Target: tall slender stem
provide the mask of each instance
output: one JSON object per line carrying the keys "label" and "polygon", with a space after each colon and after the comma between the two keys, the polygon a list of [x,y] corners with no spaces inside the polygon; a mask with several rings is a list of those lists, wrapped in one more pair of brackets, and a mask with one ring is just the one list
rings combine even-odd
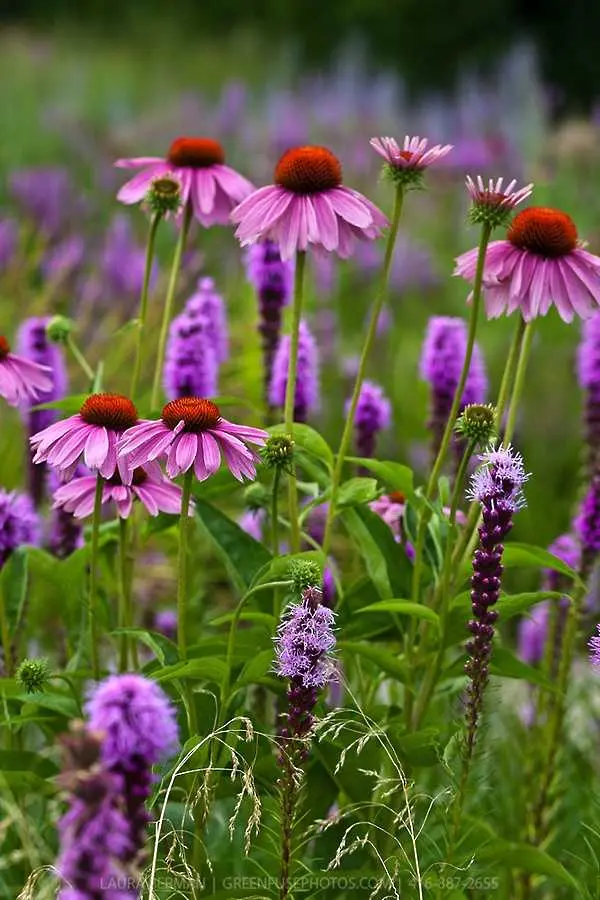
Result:
{"label": "tall slender stem", "polygon": [[69,334],[66,339],[66,345],[89,381],[93,382],[95,375],[94,371],[88,363],[71,334]]}
{"label": "tall slender stem", "polygon": [[330,548],[337,500],[344,463],[352,437],[355,414],[366,372],[367,363],[376,337],[379,318],[387,293],[394,251],[404,199],[404,189],[399,184],[396,189],[390,229],[388,235],[380,284],[372,308],[370,320],[362,350],[352,396],[343,431],[332,477],[331,492],[323,543],[323,553],[326,559]]}
{"label": "tall slender stem", "polygon": [[514,434],[518,409],[524,386],[533,333],[533,323],[529,322],[524,327],[523,336],[520,351],[510,403],[506,427],[504,434],[503,441],[505,444],[509,444]]}
{"label": "tall slender stem", "polygon": [[[119,592],[118,625],[119,629],[125,629],[131,626],[130,618],[129,583],[127,561],[127,520],[119,516]],[[127,634],[121,634],[120,638],[119,665],[119,672],[127,671],[129,658],[128,639]]]}
{"label": "tall slender stem", "polygon": [[[458,415],[470,367],[478,324],[479,310],[481,303],[485,258],[492,230],[490,224],[484,224],[481,232],[473,291],[466,350],[461,373],[438,453],[430,474],[425,493],[425,500],[431,500],[436,490],[439,476],[451,441],[455,423]],[[412,597],[414,602],[418,603],[423,559],[423,550],[426,530],[429,519],[429,508],[425,503],[420,516],[415,545],[415,555],[413,572]]]}
{"label": "tall slender stem", "polygon": [[140,298],[139,315],[139,321],[137,333],[134,364],[130,392],[131,399],[135,401],[141,371],[144,334],[146,324],[150,278],[152,270],[157,229],[162,217],[162,213],[155,213],[151,220],[148,235],[146,250],[144,273]]}
{"label": "tall slender stem", "polygon": [[182,502],[180,520],[177,594],[177,628],[179,655],[182,661],[187,658],[187,629],[186,625],[187,613],[188,586],[187,579],[187,551],[189,527],[189,509],[194,473],[193,466],[184,475],[182,494]]}
{"label": "tall slender stem", "polygon": [[151,409],[158,408],[161,379],[169,327],[172,316],[173,306],[177,283],[192,216],[192,209],[189,202],[185,208],[181,227],[174,254],[164,307],[156,361],[151,400]]}
{"label": "tall slender stem", "polygon": [[102,477],[98,472],[96,482],[92,522],[91,545],[90,572],[88,606],[88,639],[90,647],[90,654],[94,679],[99,681],[100,673],[97,640],[96,615],[97,586],[99,547],[99,533],[104,482]]}
{"label": "tall slender stem", "polygon": [[519,315],[518,323],[510,347],[508,359],[504,369],[500,388],[496,405],[496,430],[500,433],[502,426],[502,421],[514,379],[515,370],[520,353],[526,324],[523,318]]}
{"label": "tall slender stem", "polygon": [[[293,439],[294,417],[300,323],[302,312],[306,255],[305,251],[298,251],[296,257],[290,348],[284,411],[284,418],[285,430]],[[300,539],[297,490],[295,468],[292,463],[292,472],[288,478],[289,500],[289,512],[291,535],[291,549],[294,553],[300,550]]]}

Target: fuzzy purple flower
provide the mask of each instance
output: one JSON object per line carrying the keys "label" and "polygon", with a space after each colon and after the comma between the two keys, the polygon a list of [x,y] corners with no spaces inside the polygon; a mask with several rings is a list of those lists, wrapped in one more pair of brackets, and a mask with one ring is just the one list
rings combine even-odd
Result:
{"label": "fuzzy purple flower", "polygon": [[14,260],[19,243],[19,226],[17,220],[10,218],[0,219],[0,271],[7,269]]}
{"label": "fuzzy purple flower", "polygon": [[177,614],[175,610],[166,609],[155,612],[153,626],[153,630],[165,636],[171,640],[176,642],[177,632]]}
{"label": "fuzzy purple flower", "polygon": [[263,531],[267,517],[265,509],[248,509],[240,516],[239,525],[246,533],[260,543],[263,538]]}
{"label": "fuzzy purple flower", "polygon": [[574,522],[574,528],[581,545],[581,571],[584,576],[589,576],[600,550],[600,475],[594,475],[581,505],[579,513]]}
{"label": "fuzzy purple flower", "polygon": [[600,667],[600,625],[597,625],[597,634],[592,636],[589,641],[588,644],[590,651],[590,661],[594,667]]}
{"label": "fuzzy purple flower", "polygon": [[[467,347],[467,325],[461,318],[451,317],[432,317],[429,321],[421,355],[420,368],[421,378],[430,384],[431,392],[431,413],[428,425],[433,435],[433,453],[437,455],[459,381]],[[483,357],[477,344],[475,344],[467,378],[460,405],[459,411],[469,404],[481,404],[485,402],[487,391],[487,380]]]}
{"label": "fuzzy purple flower", "polygon": [[167,399],[172,400],[188,396],[197,396],[208,397],[216,395],[218,388],[218,362],[214,343],[211,337],[211,324],[207,317],[202,315],[191,316],[185,311],[174,318],[171,324],[166,350],[163,377],[163,385]]}
{"label": "fuzzy purple flower", "polygon": [[21,546],[27,544],[38,546],[40,542],[41,532],[40,520],[29,496],[14,491],[8,492],[0,488],[0,569],[13,552]]}
{"label": "fuzzy purple flower", "polygon": [[258,330],[262,340],[263,366],[266,393],[268,394],[272,373],[273,361],[281,333],[282,315],[283,308],[288,304],[291,295],[294,266],[291,261],[282,261],[277,244],[268,240],[249,247],[245,257],[247,278],[255,289],[258,297],[259,315]]}
{"label": "fuzzy purple flower", "polygon": [[124,861],[132,860],[142,850],[149,816],[145,805],[150,793],[152,782],[152,766],[167,759],[177,749],[178,737],[176,712],[170,701],[158,685],[143,676],[135,674],[109,676],[93,690],[85,706],[90,729],[103,732],[102,761],[108,771],[118,777],[127,815],[131,839],[131,849]]}
{"label": "fuzzy purple flower", "polygon": [[499,599],[502,573],[503,540],[512,528],[513,513],[524,506],[523,485],[529,476],[525,473],[522,457],[510,447],[499,446],[497,450],[491,449],[479,457],[483,465],[472,475],[468,498],[481,504],[483,521],[479,529],[479,544],[473,556],[473,574],[471,580],[471,595],[473,616],[467,626],[472,636],[466,646],[469,657],[465,670],[470,680],[467,695],[467,757],[471,756],[474,747],[483,700],[483,694],[489,677],[489,663],[498,612],[493,608]]}
{"label": "fuzzy purple flower", "polygon": [[584,322],[581,341],[579,345],[577,357],[577,372],[579,383],[585,394],[584,419],[588,458],[588,466],[591,474],[594,467],[598,463],[600,455],[600,312],[596,314]]}
{"label": "fuzzy purple flower", "polygon": [[[60,851],[56,866],[63,884],[58,895],[59,900],[134,900],[140,895],[121,862],[131,856],[132,849],[130,827],[122,807],[118,777],[106,770],[101,763],[102,734],[89,732],[81,728],[62,738],[65,760],[59,782],[69,795],[69,808],[58,824],[60,839]],[[116,886],[123,883],[132,885],[128,888]]]}
{"label": "fuzzy purple flower", "polygon": [[204,318],[208,324],[208,336],[215,353],[216,358],[219,363],[225,362],[229,357],[229,339],[226,308],[223,298],[216,290],[214,280],[209,277],[203,277],[198,280],[197,290],[188,300],[185,306],[185,311],[190,318]]}
{"label": "fuzzy purple flower", "polygon": [[[52,383],[48,390],[39,393],[35,401],[35,405],[47,403],[60,399],[66,394],[68,379],[63,351],[58,345],[49,341],[45,330],[50,317],[32,317],[23,321],[17,334],[17,352],[21,357],[49,369],[49,377]],[[57,414],[55,410],[31,410],[32,403],[29,401],[21,405],[21,413],[29,437],[49,426],[56,421]],[[32,452],[27,447],[29,464],[28,471],[29,490],[36,506],[41,502],[45,488],[46,466],[32,465]]]}
{"label": "fuzzy purple flower", "polygon": [[66,221],[76,204],[73,183],[68,169],[55,167],[57,168],[32,168],[15,170],[10,174],[8,188],[11,195],[42,232],[47,236],[54,236]]}
{"label": "fuzzy purple flower", "polygon": [[[83,532],[83,527],[80,521],[76,519],[72,513],[60,508],[53,508],[50,513],[49,527],[46,542],[48,548],[52,554],[61,559],[67,558],[76,550],[84,545]],[[62,486],[62,482],[56,470],[50,469],[49,491],[51,495]],[[73,475],[77,478],[88,473],[84,466],[79,466]]]}
{"label": "fuzzy purple flower", "polygon": [[[319,365],[318,349],[313,336],[306,323],[303,320],[300,324],[299,337],[297,375],[294,406],[294,420],[298,422],[306,422],[309,414],[318,410],[320,402]],[[287,335],[280,339],[274,358],[269,397],[272,406],[283,408],[285,404],[291,337]]]}
{"label": "fuzzy purple flower", "polygon": [[[369,458],[375,455],[376,440],[379,432],[390,427],[391,421],[391,405],[380,386],[370,381],[363,381],[357,405],[354,424],[356,448],[359,456]],[[348,416],[351,400],[346,403],[345,411]]]}

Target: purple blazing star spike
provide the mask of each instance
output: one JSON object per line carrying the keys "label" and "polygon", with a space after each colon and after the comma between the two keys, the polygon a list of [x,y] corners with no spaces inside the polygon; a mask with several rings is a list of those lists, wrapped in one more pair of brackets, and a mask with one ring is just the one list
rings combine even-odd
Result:
{"label": "purple blazing star spike", "polygon": [[17,250],[19,242],[19,228],[18,223],[15,219],[9,218],[0,219],[0,271],[6,270],[14,260]]}
{"label": "purple blazing star spike", "polygon": [[208,323],[208,335],[215,352],[216,358],[219,363],[225,362],[229,357],[229,339],[226,310],[223,298],[216,290],[214,280],[208,276],[198,279],[197,292],[190,297],[185,306],[185,311],[192,320],[197,317],[204,318]]}
{"label": "purple blazing star spike", "polygon": [[262,341],[265,392],[267,395],[271,381],[273,361],[281,333],[282,313],[284,308],[289,302],[292,290],[294,266],[290,261],[282,261],[277,244],[268,240],[249,247],[245,255],[246,275],[257,293],[259,312],[258,330]]}
{"label": "purple blazing star spike", "polygon": [[579,383],[585,394],[584,420],[585,426],[585,435],[587,446],[589,475],[600,457],[600,313],[598,313],[583,323],[582,336],[577,355],[577,372]]}
{"label": "purple blazing star spike", "polygon": [[[294,420],[298,422],[306,422],[309,414],[318,410],[320,404],[319,357],[317,345],[306,323],[301,320],[299,335],[297,374],[294,409]],[[280,339],[274,359],[270,389],[270,402],[273,407],[284,408],[287,381],[290,347],[290,337],[286,335]]]}
{"label": "purple blazing star spike", "polygon": [[472,636],[466,646],[469,657],[465,670],[470,680],[467,692],[467,758],[471,757],[475,743],[485,688],[489,677],[489,663],[498,612],[494,609],[500,594],[502,571],[503,540],[512,528],[512,514],[525,505],[522,488],[529,476],[524,469],[522,457],[510,447],[499,446],[497,450],[491,449],[479,457],[483,465],[473,474],[467,497],[482,504],[482,524],[479,528],[479,544],[473,556],[473,574],[471,580],[471,595],[473,616],[467,626]]}
{"label": "purple blazing star spike", "polygon": [[[18,331],[16,353],[24,358],[48,368],[52,383],[51,388],[39,394],[35,401],[35,405],[52,402],[65,396],[68,384],[68,378],[63,351],[58,345],[49,341],[46,334],[46,327],[50,317],[33,317],[23,321]],[[55,422],[57,418],[56,410],[31,410],[32,402],[20,406],[22,418],[30,437]],[[37,507],[43,499],[46,477],[46,466],[33,466],[31,449],[27,446],[29,491]]]}
{"label": "purple blazing star spike", "polygon": [[[428,425],[433,435],[433,453],[437,454],[451,409],[454,396],[458,385],[467,347],[467,325],[461,318],[449,317],[432,317],[429,321],[421,355],[420,368],[421,378],[430,384],[431,392],[431,413]],[[480,404],[485,402],[487,391],[487,380],[483,358],[479,346],[475,344],[467,378],[459,410],[470,404]]]}
{"label": "purple blazing star spike", "polygon": [[581,574],[586,577],[590,575],[597,557],[600,552],[600,475],[594,475],[582,503],[579,513],[574,522],[574,528],[581,545]]}
{"label": "purple blazing star spike", "polygon": [[[137,301],[141,290],[144,275],[146,250],[139,245],[135,239],[130,218],[118,213],[113,218],[106,231],[99,261],[104,297],[116,297],[126,300]],[[158,273],[158,267],[154,263],[149,286],[154,287]]]}
{"label": "purple blazing star spike", "polygon": [[588,644],[590,651],[590,661],[594,667],[600,667],[600,625],[596,625],[597,633],[591,637]]}
{"label": "purple blazing star spike", "polygon": [[122,860],[130,858],[132,850],[129,824],[123,810],[118,777],[107,771],[100,761],[102,735],[80,729],[62,738],[65,760],[59,782],[69,793],[69,808],[58,824],[60,851],[56,867],[63,884],[58,895],[59,900],[135,900],[139,895],[138,887],[123,867]]}
{"label": "purple blazing star spike", "polygon": [[163,384],[166,396],[170,400],[188,396],[210,397],[215,396],[218,390],[218,373],[219,367],[209,319],[202,315],[190,315],[185,311],[172,321],[167,344],[163,377]]}
{"label": "purple blazing star spike", "polygon": [[77,205],[72,181],[68,170],[63,168],[32,168],[16,170],[9,176],[9,192],[26,213],[46,236],[53,236],[60,230]]}
{"label": "purple blazing star spike", "polygon": [[41,526],[39,517],[29,496],[14,491],[8,492],[0,488],[0,569],[15,550],[26,544],[39,546],[41,535]]}
{"label": "purple blazing star spike", "polygon": [[143,849],[149,816],[145,805],[150,793],[152,781],[152,766],[167,759],[176,749],[178,741],[176,712],[169,699],[155,683],[139,675],[125,674],[108,677],[93,690],[85,706],[90,729],[104,732],[102,747],[102,762],[111,773],[118,777],[126,809],[131,839],[131,849],[124,861],[131,861]]}
{"label": "purple blazing star spike", "polygon": [[[356,448],[359,456],[369,458],[374,456],[377,436],[379,432],[389,428],[391,423],[391,403],[385,396],[382,388],[373,382],[363,381],[357,405],[354,424]],[[351,401],[348,400],[345,407],[346,416],[348,414]]]}

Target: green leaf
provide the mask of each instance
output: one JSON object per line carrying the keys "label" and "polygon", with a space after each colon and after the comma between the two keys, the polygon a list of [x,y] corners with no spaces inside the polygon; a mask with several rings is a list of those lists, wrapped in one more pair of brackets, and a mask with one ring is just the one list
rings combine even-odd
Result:
{"label": "green leaf", "polygon": [[437,764],[441,758],[440,734],[439,729],[431,727],[415,732],[407,733],[404,724],[397,721],[389,721],[387,728],[391,742],[399,753],[402,763],[406,762],[416,766],[432,766]]}
{"label": "green leaf", "polygon": [[[293,435],[296,446],[304,451],[309,455],[319,460],[331,471],[333,467],[334,460],[332,451],[323,437],[315,430],[304,424],[298,423],[294,423]],[[273,435],[286,434],[287,430],[283,424],[269,427],[268,432]]]}
{"label": "green leaf", "polygon": [[[366,521],[362,514],[368,510],[348,509],[341,514],[341,519],[355,543],[364,560],[366,568],[379,594],[382,599],[392,599],[393,592],[389,577],[386,559],[383,553],[381,544],[374,533],[374,529],[378,529],[381,535],[385,528],[393,542],[393,537],[388,526],[372,512],[371,519]],[[381,527],[374,522],[376,518],[379,522]]]}
{"label": "green leaf", "polygon": [[348,461],[354,463],[371,471],[391,492],[398,491],[405,495],[409,499],[414,493],[414,479],[412,470],[408,467],[393,461],[382,461],[368,458],[346,457]]}
{"label": "green leaf", "polygon": [[[243,611],[239,617],[239,621],[246,621],[264,625],[269,633],[272,634],[277,626],[277,621],[273,615],[258,611]],[[222,615],[210,620],[208,624],[215,627],[230,623],[234,617],[234,613],[230,613]]]}
{"label": "green leaf", "polygon": [[50,409],[57,410],[69,414],[74,414],[78,413],[81,407],[90,394],[82,394],[70,395],[61,399],[37,405],[31,408],[36,411]]}
{"label": "green leaf", "polygon": [[155,681],[162,682],[183,678],[220,682],[226,670],[226,664],[221,658],[208,656],[193,659],[173,665],[160,668],[152,672],[151,676]]}
{"label": "green leaf", "polygon": [[27,596],[29,570],[28,565],[28,547],[22,546],[13,552],[1,570],[0,579],[0,596],[3,603],[9,634],[14,635],[18,629],[22,618]]}
{"label": "green leaf", "polygon": [[203,500],[195,499],[197,519],[206,536],[213,542],[218,553],[224,563],[232,581],[240,593],[244,593],[248,590],[257,574],[272,558],[268,550],[260,543],[255,540],[217,508]]}
{"label": "green leaf", "polygon": [[505,548],[502,561],[505,567],[524,567],[549,568],[562,574],[573,580],[578,580],[578,574],[563,561],[543,548],[523,543],[508,543]]}
{"label": "green leaf", "polygon": [[376,479],[359,477],[348,480],[341,485],[338,496],[338,507],[342,508],[365,504],[370,502],[376,499],[378,492]]}
{"label": "green leaf", "polygon": [[440,623],[438,614],[433,610],[421,604],[406,600],[394,599],[376,602],[358,610],[358,613],[377,612],[389,612],[407,616],[426,620],[436,625],[439,631]]}
{"label": "green leaf", "polygon": [[497,607],[502,621],[525,613],[538,603],[549,600],[561,601],[566,595],[563,593],[555,591],[539,591],[535,592],[527,592],[510,595],[502,595],[498,602]]}
{"label": "green leaf", "polygon": [[396,679],[403,682],[406,680],[406,672],[404,664],[397,656],[370,643],[340,641],[337,647],[343,652],[353,655],[357,655],[375,664],[384,673],[392,676]]}
{"label": "green leaf", "polygon": [[36,753],[22,750],[15,751],[9,750],[0,750],[0,771],[4,773],[8,771],[15,772],[31,772],[43,779],[51,778],[58,774],[59,768],[51,759],[42,756]]}
{"label": "green leaf", "polygon": [[492,656],[490,664],[490,673],[497,676],[510,678],[528,681],[529,683],[536,684],[550,691],[556,692],[556,686],[537,669],[525,663],[504,647],[495,647]]}
{"label": "green leaf", "polygon": [[273,649],[262,650],[246,663],[235,684],[234,689],[237,689],[249,684],[258,683],[272,670],[273,662]]}
{"label": "green leaf", "polygon": [[169,664],[175,664],[178,658],[178,651],[177,647],[171,640],[161,633],[153,632],[137,628],[121,628],[112,630],[111,634],[116,636],[121,635],[127,635],[132,637],[148,647],[154,654],[162,665]]}
{"label": "green leaf", "polygon": [[499,862],[511,868],[548,876],[576,891],[579,896],[583,895],[581,886],[575,878],[556,860],[540,849],[529,844],[513,842],[497,839],[481,848],[477,855],[477,862]]}

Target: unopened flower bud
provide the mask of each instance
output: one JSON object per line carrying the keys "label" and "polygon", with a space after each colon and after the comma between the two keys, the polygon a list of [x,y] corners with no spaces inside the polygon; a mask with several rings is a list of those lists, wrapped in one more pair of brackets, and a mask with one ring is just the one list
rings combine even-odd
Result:
{"label": "unopened flower bud", "polygon": [[290,435],[281,434],[272,436],[267,440],[265,445],[262,450],[262,457],[265,464],[268,468],[274,468],[286,470],[290,467],[293,458],[294,450],[294,442]]}
{"label": "unopened flower bud", "polygon": [[496,410],[491,404],[469,404],[464,409],[455,426],[456,432],[463,436],[468,440],[476,442],[485,447],[496,437],[495,426]]}
{"label": "unopened flower bud", "polygon": [[300,599],[307,589],[316,587],[320,589],[322,582],[323,575],[321,567],[315,561],[299,559],[294,561],[290,569],[290,577],[292,581],[292,591]]}
{"label": "unopened flower bud", "polygon": [[181,183],[174,175],[167,173],[153,179],[145,198],[145,204],[151,213],[163,216],[178,212],[181,205]]}
{"label": "unopened flower bud", "polygon": [[50,319],[46,326],[46,333],[49,340],[55,343],[65,343],[76,326],[72,319],[58,315]]}
{"label": "unopened flower bud", "polygon": [[16,679],[19,684],[23,686],[28,693],[39,693],[44,691],[50,676],[50,667],[47,659],[43,658],[37,659],[26,659],[22,661],[17,670],[16,675]]}

